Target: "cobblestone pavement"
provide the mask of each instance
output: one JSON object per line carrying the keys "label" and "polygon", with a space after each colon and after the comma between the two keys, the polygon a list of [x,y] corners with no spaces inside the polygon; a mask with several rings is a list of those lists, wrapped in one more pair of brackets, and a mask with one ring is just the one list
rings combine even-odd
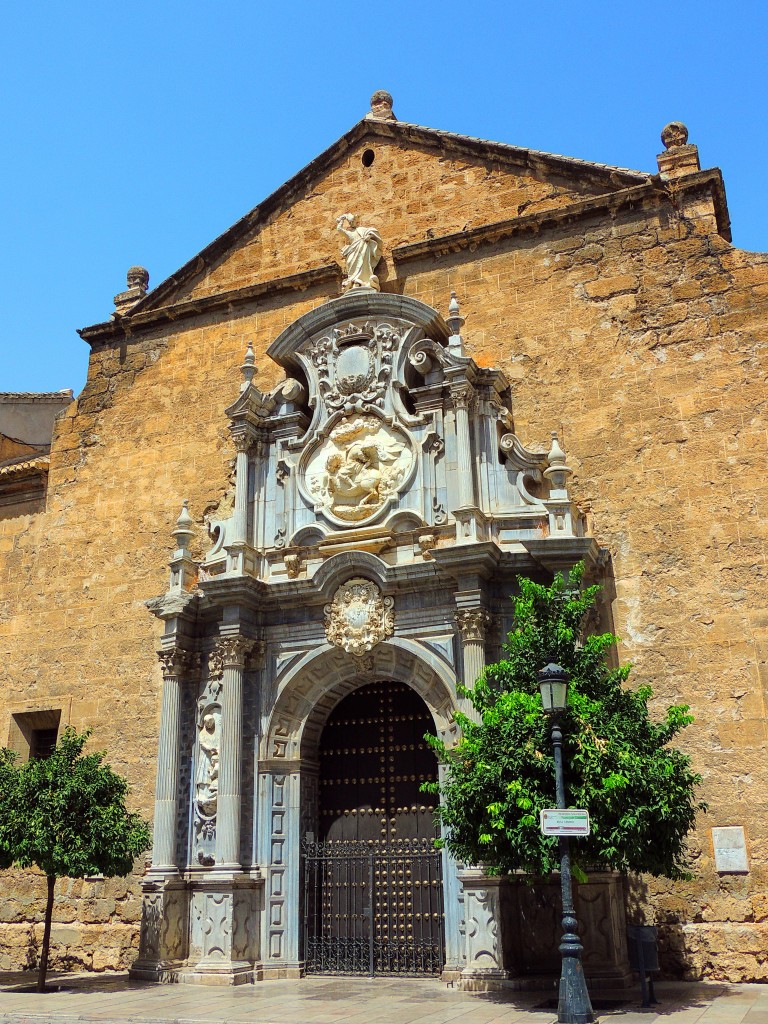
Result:
{"label": "cobblestone pavement", "polygon": [[[556,1016],[549,995],[517,992],[467,993],[434,980],[335,978],[309,978],[298,981],[277,981],[234,988],[182,985],[168,986],[128,981],[124,975],[51,975],[49,982],[62,988],[42,995],[18,990],[35,982],[31,975],[0,975],[0,1023],[5,1024],[72,1024],[75,1020],[103,1024],[227,1024],[437,1024],[552,1024]],[[614,1024],[740,1024],[768,1024],[768,985],[736,985],[670,982],[657,984],[658,1005],[650,1010],[640,1010],[638,993],[594,994],[596,1014],[605,1020],[614,1018]]]}

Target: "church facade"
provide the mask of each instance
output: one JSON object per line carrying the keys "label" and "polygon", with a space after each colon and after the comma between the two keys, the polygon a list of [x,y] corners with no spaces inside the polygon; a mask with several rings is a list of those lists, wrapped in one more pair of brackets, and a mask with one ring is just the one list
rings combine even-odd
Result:
{"label": "church facade", "polygon": [[[691,840],[696,875],[689,884],[595,876],[580,889],[587,971],[597,983],[622,984],[629,976],[624,935],[627,919],[658,923],[666,969],[681,976],[758,980],[767,977],[768,903],[765,832],[765,373],[768,258],[733,248],[720,171],[704,171],[681,123],[666,126],[657,174],[643,173],[481,141],[399,122],[386,93],[376,93],[365,118],[293,179],[151,292],[146,271],[134,266],[110,320],[79,332],[92,349],[86,390],[56,420],[43,510],[0,517],[5,681],[0,738],[28,757],[37,732],[88,725],[155,825],[151,860],[129,880],[81,880],[61,889],[54,917],[53,960],[98,969],[130,966],[135,978],[233,984],[314,972],[441,974],[471,985],[530,982],[555,965],[556,906],[434,850],[434,807],[421,788],[438,770],[423,734],[457,738],[458,688],[500,655],[518,575],[547,580],[581,560],[605,587],[599,627],[616,629],[636,682],[651,682],[659,705],[688,702],[697,720],[685,736],[710,807]],[[23,966],[41,928],[31,918],[21,877],[10,873],[0,912],[0,967]]]}

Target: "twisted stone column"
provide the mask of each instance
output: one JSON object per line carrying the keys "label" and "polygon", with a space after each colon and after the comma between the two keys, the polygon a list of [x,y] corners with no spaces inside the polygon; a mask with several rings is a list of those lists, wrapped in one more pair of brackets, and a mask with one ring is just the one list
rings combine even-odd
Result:
{"label": "twisted stone column", "polygon": [[222,657],[223,677],[221,697],[221,734],[220,739],[218,805],[216,837],[216,866],[228,870],[240,870],[240,833],[242,770],[242,704],[243,679],[246,659],[256,642],[239,636],[220,640],[216,647],[216,653]]}
{"label": "twisted stone column", "polygon": [[192,669],[194,656],[177,648],[172,650],[158,652],[163,672],[163,689],[156,787],[152,870],[157,873],[172,874],[177,873],[176,854],[176,829],[179,768],[181,676]]}
{"label": "twisted stone column", "polygon": [[[456,620],[462,639],[463,684],[467,687],[472,687],[485,669],[485,637],[492,621],[490,614],[482,607],[459,609],[456,614]],[[478,715],[467,698],[460,698],[459,703],[460,710],[475,721],[479,721]]]}

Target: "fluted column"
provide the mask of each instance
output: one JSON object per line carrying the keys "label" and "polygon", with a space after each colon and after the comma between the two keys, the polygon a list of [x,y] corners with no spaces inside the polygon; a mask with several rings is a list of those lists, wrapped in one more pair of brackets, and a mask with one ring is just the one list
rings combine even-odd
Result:
{"label": "fluted column", "polygon": [[452,388],[451,395],[455,407],[458,468],[458,495],[460,508],[471,507],[475,505],[473,490],[473,461],[469,422],[469,406],[471,394],[469,386],[465,385]]}
{"label": "fluted column", "polygon": [[252,443],[249,435],[245,433],[236,433],[233,439],[237,449],[236,462],[235,501],[233,524],[233,543],[241,545],[247,543],[248,500],[248,484],[249,452]]}
{"label": "fluted column", "polygon": [[[490,614],[482,607],[459,609],[456,614],[456,621],[462,637],[462,656],[463,682],[466,687],[471,688],[485,669],[485,637],[492,620]],[[468,717],[478,722],[479,716],[467,698],[460,698],[459,705],[461,711]]]}
{"label": "fluted column", "polygon": [[158,652],[163,672],[163,690],[157,770],[152,868],[153,872],[173,874],[178,870],[176,862],[176,828],[179,769],[181,679],[183,672],[191,667],[190,654],[178,649]]}
{"label": "fluted column", "polygon": [[240,833],[242,773],[242,719],[243,681],[245,662],[254,645],[254,641],[241,637],[234,637],[220,640],[216,649],[222,658],[223,674],[221,698],[221,734],[220,739],[218,805],[216,837],[216,866],[228,870],[240,870]]}

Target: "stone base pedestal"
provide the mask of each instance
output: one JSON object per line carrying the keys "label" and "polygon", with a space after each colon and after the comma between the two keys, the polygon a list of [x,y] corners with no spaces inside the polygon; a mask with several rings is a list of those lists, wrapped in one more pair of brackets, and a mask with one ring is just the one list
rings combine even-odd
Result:
{"label": "stone base pedestal", "polygon": [[252,982],[261,978],[259,939],[263,898],[263,880],[243,874],[213,871],[207,876],[190,881],[190,932],[187,962],[176,979],[181,982],[220,985],[234,985]]}
{"label": "stone base pedestal", "polygon": [[131,978],[167,982],[218,985],[235,985],[262,980],[259,943],[263,899],[263,880],[240,873],[214,872],[189,879],[147,879],[144,888],[140,953],[130,972]]}
{"label": "stone base pedestal", "polygon": [[[561,958],[558,950],[562,932],[561,920],[562,912],[559,876],[529,884],[524,878],[512,876],[508,880],[510,927],[508,931],[510,938],[508,966],[512,974],[516,988],[537,989],[549,987],[560,974]],[[618,873],[592,874],[586,883],[574,883],[574,896],[581,940],[583,944],[583,969],[591,991],[631,987],[634,983],[628,960],[623,879]]]}
{"label": "stone base pedestal", "polygon": [[145,880],[142,887],[143,899],[139,956],[130,969],[129,975],[132,979],[165,982],[175,981],[179,970],[185,965],[188,949],[188,885],[178,874],[170,875],[150,875]]}
{"label": "stone base pedestal", "polygon": [[487,991],[503,987],[510,974],[505,965],[506,925],[509,916],[506,912],[508,899],[508,886],[505,878],[488,876],[481,868],[464,868],[459,871],[459,878],[463,884],[464,896],[466,950],[466,965],[460,973],[459,988],[471,991]]}

